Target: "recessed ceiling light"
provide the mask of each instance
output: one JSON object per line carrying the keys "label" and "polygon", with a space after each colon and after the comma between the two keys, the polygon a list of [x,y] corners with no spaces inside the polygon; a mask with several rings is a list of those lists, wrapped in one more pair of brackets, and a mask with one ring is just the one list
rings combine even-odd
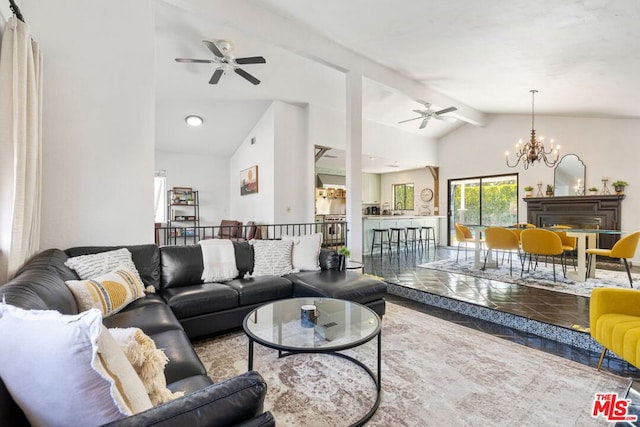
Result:
{"label": "recessed ceiling light", "polygon": [[195,115],[190,115],[185,118],[186,123],[191,126],[196,127],[202,125],[203,121],[202,117]]}
{"label": "recessed ceiling light", "polygon": [[369,156],[369,160],[373,161],[374,159],[375,161],[375,157],[371,156],[370,158]]}

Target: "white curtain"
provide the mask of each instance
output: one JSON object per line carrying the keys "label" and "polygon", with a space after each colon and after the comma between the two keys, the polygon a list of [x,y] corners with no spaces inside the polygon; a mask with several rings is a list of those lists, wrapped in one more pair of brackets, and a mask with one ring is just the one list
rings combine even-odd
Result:
{"label": "white curtain", "polygon": [[40,231],[41,180],[42,66],[42,54],[36,42],[31,38],[29,26],[12,16],[6,24],[0,51],[0,283],[4,283],[27,259],[38,251]]}

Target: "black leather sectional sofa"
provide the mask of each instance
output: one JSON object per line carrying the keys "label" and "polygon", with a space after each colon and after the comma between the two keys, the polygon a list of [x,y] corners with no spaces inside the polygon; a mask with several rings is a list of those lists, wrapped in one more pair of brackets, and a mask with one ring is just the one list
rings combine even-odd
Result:
{"label": "black leather sectional sofa", "polygon": [[[121,426],[163,425],[216,426],[229,425],[262,426],[276,425],[272,415],[262,409],[267,387],[258,372],[250,372],[213,385],[191,344],[192,340],[240,327],[246,314],[264,302],[299,296],[312,296],[348,299],[367,305],[382,316],[385,311],[385,284],[377,279],[354,272],[338,270],[338,254],[334,251],[322,250],[320,256],[321,271],[295,273],[283,277],[271,276],[239,278],[253,269],[253,250],[247,242],[233,242],[240,277],[226,283],[203,283],[200,278],[203,270],[202,253],[199,245],[158,247],[154,245],[127,246],[145,286],[152,286],[157,290],[129,305],[123,310],[103,320],[106,327],[138,327],[154,340],[158,348],[164,348],[169,360],[165,372],[168,388],[174,391],[185,391],[185,396],[114,423]],[[78,306],[64,281],[78,279],[76,273],[63,264],[69,257],[97,253],[120,248],[116,247],[78,247],[65,250],[49,249],[33,257],[16,275],[14,279],[0,287],[0,295],[7,303],[26,309],[56,310],[65,314],[78,314]],[[0,379],[0,425],[20,426],[29,424]]]}

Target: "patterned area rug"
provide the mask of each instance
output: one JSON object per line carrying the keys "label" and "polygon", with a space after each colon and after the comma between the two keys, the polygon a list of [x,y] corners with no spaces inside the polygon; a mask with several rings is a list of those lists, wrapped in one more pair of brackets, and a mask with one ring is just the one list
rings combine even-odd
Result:
{"label": "patterned area rug", "polygon": [[[519,260],[513,259],[513,275],[510,275],[508,261],[495,268],[488,268],[484,271],[474,266],[474,262],[471,256],[467,260],[461,259],[457,262],[454,258],[417,265],[418,267],[443,271],[451,273],[455,273],[520,285],[528,286],[589,297],[593,288],[600,287],[611,287],[630,288],[626,270],[618,271],[605,270],[600,268],[596,269],[596,278],[590,278],[585,282],[577,282],[569,278],[563,278],[560,264],[556,265],[556,282],[553,281],[553,272],[551,264],[540,263],[536,269],[528,272],[524,271],[523,277],[520,277],[521,267]],[[640,275],[632,273],[633,284],[640,284]],[[573,269],[571,262],[569,262],[568,271]]]}
{"label": "patterned area rug", "polygon": [[[628,380],[586,366],[396,305],[388,302],[382,330],[382,400],[379,408],[367,426],[470,425],[475,426],[608,425],[603,419],[592,419],[591,414],[595,393],[615,392],[623,394]],[[375,389],[372,380],[356,365],[335,356],[304,354],[278,359],[277,352],[256,344],[254,369],[261,373],[269,386],[264,409],[273,412],[278,426],[347,426],[366,413],[374,401]],[[235,332],[195,343],[195,347],[211,378],[218,381],[247,371],[247,339],[243,332]],[[376,345],[375,340],[347,353],[363,361],[375,371]]]}

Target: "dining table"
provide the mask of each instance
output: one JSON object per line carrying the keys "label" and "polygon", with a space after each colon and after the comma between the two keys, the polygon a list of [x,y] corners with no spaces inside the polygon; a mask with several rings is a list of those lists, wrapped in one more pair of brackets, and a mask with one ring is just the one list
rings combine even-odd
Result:
{"label": "dining table", "polygon": [[487,260],[485,265],[484,260],[485,259],[481,259],[482,243],[482,233],[489,227],[488,225],[472,224],[464,224],[468,229],[473,230],[474,238],[474,266],[477,268],[481,268],[485,267],[492,268],[497,268],[497,261],[493,259],[491,250],[487,255]]}
{"label": "dining table", "polygon": [[567,271],[567,277],[577,282],[585,282],[588,277],[595,278],[596,263],[592,262],[587,273],[586,260],[586,249],[593,249],[597,247],[598,235],[620,235],[625,233],[619,230],[595,229],[562,229],[550,227],[547,229],[554,231],[564,231],[568,237],[576,237],[577,267],[575,271]]}
{"label": "dining table", "polygon": [[[595,262],[592,262],[587,275],[586,249],[592,249],[597,247],[598,239],[598,235],[621,235],[625,232],[618,230],[600,229],[596,228],[592,229],[587,229],[551,227],[539,227],[551,231],[562,232],[566,232],[567,237],[576,237],[576,247],[577,265],[575,271],[567,271],[567,277],[577,282],[585,282],[588,277],[595,278]],[[481,257],[482,245],[482,233],[490,226],[477,224],[463,224],[474,231],[474,241],[475,245],[474,260],[474,266],[481,269],[484,265],[484,261]],[[497,261],[493,260],[491,251],[488,252],[486,267],[493,268],[497,268]],[[507,226],[502,227],[509,229],[514,229],[519,227]]]}

